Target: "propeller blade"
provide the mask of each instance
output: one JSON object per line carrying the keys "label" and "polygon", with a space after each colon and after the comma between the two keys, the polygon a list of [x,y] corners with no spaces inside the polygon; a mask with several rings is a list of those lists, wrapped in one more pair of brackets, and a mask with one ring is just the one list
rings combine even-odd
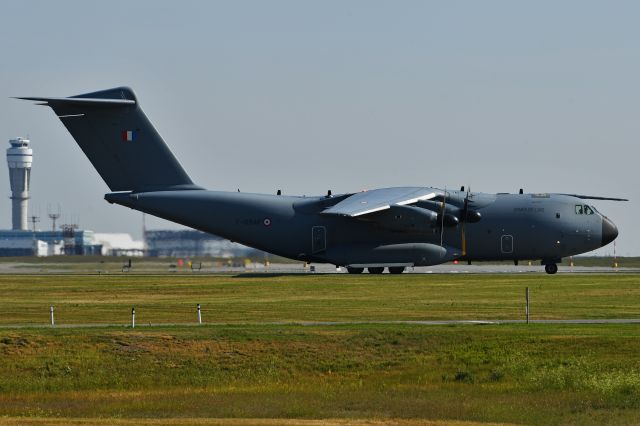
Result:
{"label": "propeller blade", "polygon": [[441,209],[440,216],[441,214],[440,239],[440,246],[442,249],[443,245],[443,240],[444,222],[445,212],[446,202],[446,198],[447,192],[445,187],[445,189],[443,199],[441,203]]}
{"label": "propeller blade", "polygon": [[467,252],[467,244],[465,232],[465,227],[467,219],[468,213],[469,200],[470,190],[470,186],[468,186],[466,195],[464,201],[463,208],[463,212],[461,220],[461,244],[462,256],[466,256]]}

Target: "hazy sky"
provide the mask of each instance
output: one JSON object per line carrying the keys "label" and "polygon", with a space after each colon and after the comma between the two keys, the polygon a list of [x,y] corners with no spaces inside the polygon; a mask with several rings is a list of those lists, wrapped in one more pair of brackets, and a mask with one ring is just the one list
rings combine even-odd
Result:
{"label": "hazy sky", "polygon": [[[456,188],[464,184],[483,192],[567,192],[632,198],[631,203],[595,202],[619,227],[618,254],[640,256],[640,228],[636,225],[640,194],[637,184],[640,126],[640,3],[635,1],[325,1],[248,1],[204,2],[112,1],[104,2],[70,1],[7,1],[0,4],[0,138],[30,135],[34,151],[31,210],[46,217],[47,205],[62,205],[63,218],[99,232],[125,231],[141,237],[141,214],[103,201],[107,187],[50,109],[15,100],[9,96],[66,96],[122,85],[133,87],[145,111],[195,182],[211,189],[274,193],[279,188],[290,194],[321,194],[330,188],[336,193],[384,186],[417,185]],[[9,184],[7,171],[1,173],[0,227],[10,228]],[[151,228],[176,227],[168,222],[148,219]],[[612,253],[611,245],[598,253]],[[51,226],[44,217],[40,227]]]}

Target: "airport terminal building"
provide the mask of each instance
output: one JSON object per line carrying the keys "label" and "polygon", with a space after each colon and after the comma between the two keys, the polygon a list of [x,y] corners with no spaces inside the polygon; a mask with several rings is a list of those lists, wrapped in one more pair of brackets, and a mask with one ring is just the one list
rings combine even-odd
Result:
{"label": "airport terminal building", "polygon": [[98,255],[102,254],[102,245],[95,243],[93,231],[89,230],[74,230],[73,234],[71,235],[63,230],[55,231],[0,230],[0,256],[30,256],[75,255]]}

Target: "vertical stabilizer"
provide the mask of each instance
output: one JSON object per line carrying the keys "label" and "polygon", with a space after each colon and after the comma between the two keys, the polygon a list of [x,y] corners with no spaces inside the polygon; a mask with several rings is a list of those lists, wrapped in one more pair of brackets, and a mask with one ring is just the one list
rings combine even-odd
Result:
{"label": "vertical stabilizer", "polygon": [[111,191],[144,191],[198,189],[193,183],[142,110],[132,90],[126,86],[64,98],[25,97],[20,99],[39,101],[51,107],[65,126],[101,176]]}

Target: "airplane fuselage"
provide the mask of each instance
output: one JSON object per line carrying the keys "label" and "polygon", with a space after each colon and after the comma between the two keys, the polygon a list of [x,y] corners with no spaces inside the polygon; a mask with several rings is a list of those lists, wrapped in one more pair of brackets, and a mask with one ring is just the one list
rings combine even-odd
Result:
{"label": "airplane fuselage", "polygon": [[[427,266],[455,259],[484,260],[540,260],[544,263],[558,262],[561,258],[591,251],[608,243],[617,235],[613,224],[582,199],[559,194],[495,194],[471,193],[474,208],[483,218],[477,222],[448,227],[437,224],[426,225],[422,223],[410,224],[399,231],[390,223],[357,218],[322,215],[323,210],[341,197],[300,197],[200,190],[183,190],[134,193],[112,193],[104,197],[109,201],[148,213],[284,257],[303,261],[332,263],[337,265],[388,266],[397,265]],[[466,194],[459,191],[449,191],[449,202],[462,201]]]}

